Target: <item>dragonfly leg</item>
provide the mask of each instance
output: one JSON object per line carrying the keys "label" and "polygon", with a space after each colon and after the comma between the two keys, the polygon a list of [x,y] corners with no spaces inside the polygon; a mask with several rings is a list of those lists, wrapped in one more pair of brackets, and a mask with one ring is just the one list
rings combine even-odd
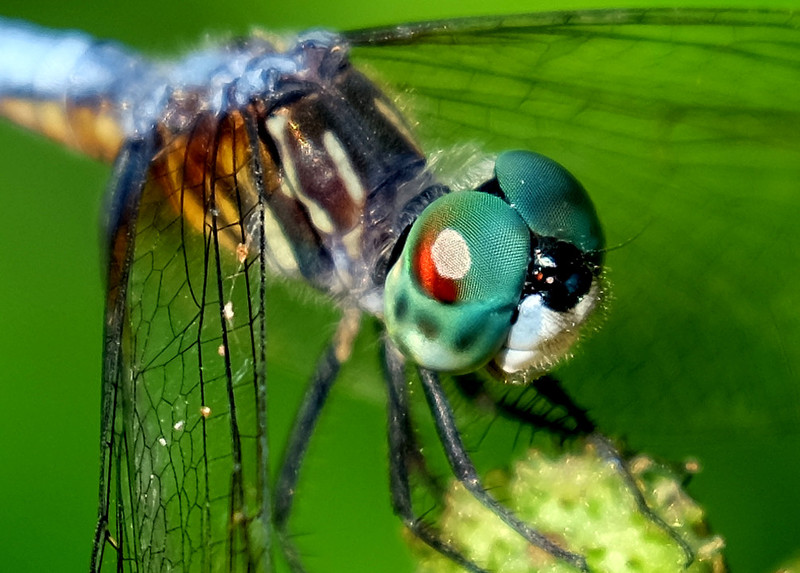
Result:
{"label": "dragonfly leg", "polygon": [[634,497],[638,510],[649,520],[669,535],[682,549],[686,558],[685,567],[689,567],[695,559],[694,552],[680,534],[671,527],[649,507],[640,489],[621,454],[609,439],[601,434],[594,432],[589,437],[591,443],[595,446],[602,457],[612,463],[616,471],[621,477]]}
{"label": "dragonfly leg", "polygon": [[545,430],[565,439],[589,435],[596,431],[596,427],[589,417],[586,410],[577,405],[561,387],[558,380],[548,375],[543,376],[524,386],[508,386],[495,383],[486,384],[489,380],[475,373],[453,377],[455,388],[469,400],[492,405],[493,413],[504,418],[516,421],[535,430]]}
{"label": "dragonfly leg", "polygon": [[347,309],[344,314],[331,341],[325,349],[317,363],[315,370],[304,396],[288,440],[286,451],[277,482],[274,515],[274,523],[285,555],[290,567],[294,573],[301,573],[305,571],[296,548],[289,538],[288,524],[301,466],[314,429],[329,393],[338,374],[341,364],[349,358],[355,336],[359,330],[360,314],[357,310]]}
{"label": "dragonfly leg", "polygon": [[454,475],[474,497],[478,501],[533,545],[583,571],[588,571],[588,567],[583,556],[565,549],[554,543],[520,519],[507,507],[498,502],[493,496],[486,491],[461,439],[450,404],[440,384],[437,374],[429,370],[420,368],[420,377],[425,395],[432,413],[438,434]]}
{"label": "dragonfly leg", "polygon": [[[548,375],[541,377],[515,393],[504,390],[502,395],[497,396],[481,377],[473,375],[455,376],[456,388],[469,399],[483,398],[494,405],[497,414],[537,429],[544,429],[564,438],[575,437],[586,437],[595,447],[602,457],[612,463],[634,497],[638,510],[649,520],[668,534],[682,549],[686,558],[686,567],[694,561],[694,553],[685,540],[649,507],[628,466],[622,455],[609,439],[598,432],[596,425],[590,420],[585,409],[577,405],[562,387],[557,379]],[[544,408],[535,401],[543,400],[550,404],[551,408]],[[559,413],[555,418],[551,413],[554,409]],[[534,398],[528,397],[529,392]]]}
{"label": "dragonfly leg", "polygon": [[387,383],[388,405],[388,431],[390,470],[390,486],[393,508],[410,532],[432,548],[473,573],[488,573],[487,571],[468,559],[456,548],[442,539],[432,526],[424,521],[421,516],[414,514],[409,477],[409,470],[413,467],[424,468],[424,462],[418,448],[411,423],[406,391],[406,378],[403,358],[395,348],[385,340],[383,348],[384,367]]}

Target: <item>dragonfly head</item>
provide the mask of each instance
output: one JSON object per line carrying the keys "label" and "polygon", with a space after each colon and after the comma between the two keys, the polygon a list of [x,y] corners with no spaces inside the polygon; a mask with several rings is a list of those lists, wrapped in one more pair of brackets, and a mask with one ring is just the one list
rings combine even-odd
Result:
{"label": "dragonfly head", "polygon": [[604,238],[594,206],[580,183],[558,163],[540,155],[525,151],[507,151],[497,157],[494,177],[473,191],[450,192],[431,203],[413,223],[399,257],[387,275],[385,286],[385,319],[389,336],[407,356],[426,369],[463,374],[490,363],[509,377],[529,379],[544,372],[568,353],[580,330],[602,297],[601,278]]}

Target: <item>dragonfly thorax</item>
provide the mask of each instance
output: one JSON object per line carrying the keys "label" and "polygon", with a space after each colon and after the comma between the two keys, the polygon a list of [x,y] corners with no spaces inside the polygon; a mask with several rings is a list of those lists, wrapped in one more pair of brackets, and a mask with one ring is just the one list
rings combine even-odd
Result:
{"label": "dragonfly thorax", "polygon": [[[405,226],[407,217],[444,192],[425,170],[425,158],[410,133],[410,129],[387,96],[348,63],[346,47],[334,35],[318,33],[301,40],[285,52],[275,53],[263,40],[248,41],[234,47],[245,55],[230,58],[225,67],[214,70],[215,80],[204,94],[186,88],[174,90],[156,127],[163,148],[153,162],[153,177],[179,213],[198,229],[216,227],[229,254],[238,256],[259,243],[263,232],[266,261],[279,274],[302,279],[326,293],[349,300],[371,312],[380,313],[386,260]],[[215,52],[198,59],[203,68],[213,67]],[[191,58],[184,63],[190,68],[198,62]]]}

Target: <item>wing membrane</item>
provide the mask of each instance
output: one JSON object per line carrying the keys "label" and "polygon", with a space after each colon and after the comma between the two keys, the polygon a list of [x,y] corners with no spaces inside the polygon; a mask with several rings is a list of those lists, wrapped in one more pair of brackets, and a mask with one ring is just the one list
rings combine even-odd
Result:
{"label": "wing membrane", "polygon": [[[650,10],[562,13],[451,21],[351,33],[354,60],[372,68],[393,89],[430,152],[473,141],[489,152],[518,147],[533,149],[555,158],[574,172],[592,194],[613,246],[635,240],[608,256],[616,302],[607,328],[616,334],[591,341],[588,358],[568,366],[577,396],[605,412],[623,429],[634,425],[643,404],[653,404],[648,436],[682,434],[701,429],[721,436],[732,429],[775,432],[795,428],[800,415],[792,381],[800,355],[785,346],[800,341],[800,324],[784,310],[798,262],[798,250],[779,247],[798,243],[798,229],[785,210],[796,203],[800,170],[800,35],[796,15],[775,12]],[[772,320],[774,328],[765,337],[761,325]],[[633,382],[624,373],[637,372]]]}
{"label": "wing membrane", "polygon": [[[224,118],[198,117],[187,134],[161,134],[161,150],[149,163],[142,191],[124,190],[118,195],[132,197],[128,209],[136,212],[135,225],[120,224],[117,233],[132,240],[130,248],[115,251],[130,257],[129,262],[112,262],[112,268],[128,268],[127,274],[118,277],[120,302],[110,301],[109,324],[119,324],[119,366],[107,368],[103,420],[112,433],[110,444],[110,499],[102,510],[109,522],[102,564],[110,570],[141,571],[267,571],[269,560],[268,550],[270,517],[266,458],[264,360],[264,271],[259,251],[250,244],[259,231],[259,202],[247,130],[240,114],[232,114]],[[130,213],[121,215],[120,222],[134,221]]]}

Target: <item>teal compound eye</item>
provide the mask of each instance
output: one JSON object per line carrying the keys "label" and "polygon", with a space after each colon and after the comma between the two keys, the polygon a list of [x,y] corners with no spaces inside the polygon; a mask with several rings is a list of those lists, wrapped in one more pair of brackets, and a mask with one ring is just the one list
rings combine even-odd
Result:
{"label": "teal compound eye", "polygon": [[436,371],[461,372],[473,370],[487,363],[498,351],[506,338],[524,286],[530,251],[530,233],[523,219],[503,200],[489,194],[471,191],[449,193],[431,203],[413,224],[399,259],[388,273],[385,285],[385,319],[388,334],[396,345],[419,365]]}
{"label": "teal compound eye", "polygon": [[496,181],[506,200],[520,215],[534,234],[540,237],[547,237],[570,244],[584,253],[598,253],[604,248],[604,237],[598,216],[590,197],[578,180],[562,166],[552,159],[533,152],[517,150],[504,152],[499,155],[495,164]]}

